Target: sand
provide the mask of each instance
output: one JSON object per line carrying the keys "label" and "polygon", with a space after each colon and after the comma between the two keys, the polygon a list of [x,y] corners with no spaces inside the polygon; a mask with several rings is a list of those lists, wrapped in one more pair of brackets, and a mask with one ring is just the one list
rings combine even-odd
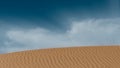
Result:
{"label": "sand", "polygon": [[120,46],[90,46],[88,47],[76,47],[60,48],[44,49],[37,50],[33,50],[18,52],[5,54],[1,54],[0,57],[0,68],[120,68]]}

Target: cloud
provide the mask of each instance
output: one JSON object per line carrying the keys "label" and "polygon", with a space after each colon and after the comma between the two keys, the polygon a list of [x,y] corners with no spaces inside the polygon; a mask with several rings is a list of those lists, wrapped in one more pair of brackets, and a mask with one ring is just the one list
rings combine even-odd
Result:
{"label": "cloud", "polygon": [[120,30],[119,30],[120,28],[119,19],[101,19],[97,20],[91,19],[92,20],[88,20],[80,22],[73,22],[72,26],[69,32],[69,35],[74,39],[72,40],[77,41],[83,43],[85,45],[96,45],[109,44],[107,45],[112,44],[119,44],[120,42],[119,33],[120,35]]}
{"label": "cloud", "polygon": [[72,21],[70,28],[71,29],[67,29],[66,32],[62,33],[58,33],[54,32],[51,30],[38,27],[37,28],[21,29],[17,30],[13,29],[8,30],[6,33],[7,40],[5,41],[4,42],[5,47],[3,49],[4,52],[10,52],[26,50],[31,49],[39,49],[44,48],[61,47],[76,46],[93,45],[105,45],[120,44],[120,22],[120,18],[116,18],[114,19],[92,19],[80,21]]}
{"label": "cloud", "polygon": [[[15,51],[16,51],[16,47],[18,50],[19,51],[22,47],[22,51],[24,47],[26,49],[31,49],[44,48],[55,47],[59,47],[63,46],[64,48],[64,45],[70,45],[70,44],[66,35],[65,34],[61,34],[53,33],[50,31],[45,29],[39,28],[34,28],[36,29],[21,30],[11,30],[6,33],[6,34],[9,39],[9,41],[6,41],[5,44],[8,48],[10,46],[14,52]],[[15,48],[15,50],[13,49]],[[11,52],[10,50],[9,52]]]}

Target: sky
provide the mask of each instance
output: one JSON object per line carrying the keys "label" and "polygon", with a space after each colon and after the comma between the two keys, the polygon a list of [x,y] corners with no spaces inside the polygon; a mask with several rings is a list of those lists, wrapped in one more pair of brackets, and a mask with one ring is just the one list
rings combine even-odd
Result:
{"label": "sky", "polygon": [[62,47],[84,46],[89,46],[108,45],[119,45],[120,43],[120,12],[120,0],[14,0],[8,1],[10,0],[3,0],[5,1],[0,0],[0,53],[6,53],[20,51],[35,49],[53,48]]}

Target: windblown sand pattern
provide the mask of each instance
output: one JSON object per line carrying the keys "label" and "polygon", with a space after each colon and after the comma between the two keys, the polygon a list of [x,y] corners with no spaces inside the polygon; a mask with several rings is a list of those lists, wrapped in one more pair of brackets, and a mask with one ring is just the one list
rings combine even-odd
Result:
{"label": "windblown sand pattern", "polygon": [[0,68],[120,68],[120,46],[91,46],[89,47],[78,47],[62,48],[45,49],[39,50],[33,50],[20,52],[5,54],[1,54],[0,57]]}

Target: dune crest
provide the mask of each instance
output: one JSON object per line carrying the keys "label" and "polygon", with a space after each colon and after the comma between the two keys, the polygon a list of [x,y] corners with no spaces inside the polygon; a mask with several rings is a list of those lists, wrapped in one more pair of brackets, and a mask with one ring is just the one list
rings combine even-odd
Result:
{"label": "dune crest", "polygon": [[78,47],[62,48],[55,48],[49,49],[33,50],[20,52],[5,54],[1,54],[0,57],[0,68],[120,68],[120,46],[91,46],[93,47],[89,46],[91,47]]}

